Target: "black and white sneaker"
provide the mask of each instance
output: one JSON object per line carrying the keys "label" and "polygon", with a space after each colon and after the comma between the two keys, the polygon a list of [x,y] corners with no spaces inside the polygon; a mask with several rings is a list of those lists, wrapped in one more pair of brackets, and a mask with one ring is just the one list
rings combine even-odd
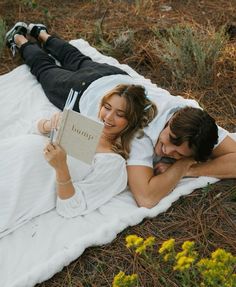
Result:
{"label": "black and white sneaker", "polygon": [[47,29],[47,27],[46,26],[42,24],[38,24],[30,23],[28,26],[28,34],[37,40],[38,40],[39,35],[41,31],[44,31],[48,32]]}
{"label": "black and white sneaker", "polygon": [[6,44],[10,49],[12,52],[12,53],[14,57],[18,48],[15,42],[14,37],[16,34],[25,36],[26,37],[27,32],[27,28],[28,28],[27,24],[23,22],[17,22],[6,34],[5,38]]}

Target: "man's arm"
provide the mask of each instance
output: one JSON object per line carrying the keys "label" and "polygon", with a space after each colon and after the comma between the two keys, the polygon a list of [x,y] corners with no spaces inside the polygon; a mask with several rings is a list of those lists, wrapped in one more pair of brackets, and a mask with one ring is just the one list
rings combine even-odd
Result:
{"label": "man's arm", "polygon": [[128,172],[129,184],[131,190],[138,205],[144,207],[151,208],[156,205],[159,201],[173,190],[182,177],[186,174],[190,167],[194,162],[191,158],[185,158],[180,160],[179,160],[168,168],[164,173],[155,176],[152,168],[145,166],[133,166],[131,165],[127,167]]}
{"label": "man's arm", "polygon": [[210,160],[204,163],[200,163],[193,165],[189,170],[186,175],[195,177],[200,176],[208,176],[215,177],[221,179],[232,178],[236,178],[236,141],[227,136],[213,151],[212,156]]}

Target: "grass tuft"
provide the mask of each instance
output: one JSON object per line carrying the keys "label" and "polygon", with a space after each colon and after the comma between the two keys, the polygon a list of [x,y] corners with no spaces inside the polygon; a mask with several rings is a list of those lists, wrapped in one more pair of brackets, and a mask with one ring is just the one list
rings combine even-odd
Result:
{"label": "grass tuft", "polygon": [[20,4],[21,3],[25,6],[30,8],[33,9],[37,8],[38,4],[36,1],[37,0],[20,0]]}
{"label": "grass tuft", "polygon": [[4,20],[1,18],[0,19],[0,57],[5,43],[5,39],[4,39],[6,31],[6,28]]}
{"label": "grass tuft", "polygon": [[190,83],[195,85],[199,88],[207,87],[213,84],[215,77],[215,66],[217,61],[226,41],[225,29],[223,27],[217,32],[210,30],[206,31],[194,28],[188,25],[185,26],[178,25],[164,30],[152,29],[156,37],[155,41],[153,42],[153,46],[161,60],[168,68],[172,74],[172,81],[179,87],[184,87],[189,86]]}

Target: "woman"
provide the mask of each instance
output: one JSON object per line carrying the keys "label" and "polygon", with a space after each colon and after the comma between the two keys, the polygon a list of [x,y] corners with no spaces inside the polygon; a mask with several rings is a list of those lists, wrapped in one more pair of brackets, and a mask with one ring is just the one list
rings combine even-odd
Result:
{"label": "woman", "polygon": [[73,158],[66,155],[65,151],[58,145],[48,143],[48,138],[42,135],[48,133],[52,126],[56,126],[58,116],[53,115],[50,119],[40,119],[37,123],[39,134],[31,134],[8,138],[0,141],[0,151],[1,155],[0,168],[1,172],[0,179],[0,238],[32,218],[56,207],[59,214],[65,217],[72,217],[85,214],[97,208],[125,189],[127,182],[126,165],[125,161],[128,157],[131,140],[136,132],[140,130],[150,122],[156,113],[156,108],[146,96],[144,88],[140,86],[130,85],[119,85],[102,98],[99,113],[99,118],[104,124],[103,130],[92,165],[88,166]]}
{"label": "woman", "polygon": [[[140,86],[127,84],[117,85],[107,92],[104,97],[99,93],[86,93],[86,89],[96,79],[110,75],[127,74],[116,67],[94,62],[72,46],[62,40],[51,37],[47,34],[45,26],[35,25],[31,28],[32,36],[33,30],[36,38],[44,38],[51,46],[51,53],[57,54],[63,68],[56,65],[54,60],[36,44],[29,43],[25,36],[26,27],[24,23],[17,23],[7,34],[7,43],[12,49],[16,42],[32,72],[42,85],[47,96],[58,108],[63,109],[70,88],[79,91],[79,96],[74,109],[88,116],[90,110],[97,111],[99,118],[104,124],[103,132],[98,145],[92,166],[88,167],[77,160],[66,156],[65,152],[59,145],[47,143],[45,147],[45,137],[38,135],[29,135],[3,140],[0,145],[1,157],[0,170],[11,170],[11,174],[2,174],[0,178],[0,191],[1,195],[0,212],[0,232],[6,233],[33,217],[48,211],[56,206],[58,213],[65,217],[72,217],[88,213],[105,203],[113,196],[121,192],[126,187],[127,179],[125,160],[129,154],[131,141],[137,131],[141,130],[156,116],[156,106],[146,97],[144,88]],[[58,115],[54,115],[50,119],[44,118],[37,121],[37,129],[42,134],[48,134],[52,128],[56,126],[58,121]],[[23,163],[27,164],[22,169]],[[45,111],[46,115],[51,111]]]}

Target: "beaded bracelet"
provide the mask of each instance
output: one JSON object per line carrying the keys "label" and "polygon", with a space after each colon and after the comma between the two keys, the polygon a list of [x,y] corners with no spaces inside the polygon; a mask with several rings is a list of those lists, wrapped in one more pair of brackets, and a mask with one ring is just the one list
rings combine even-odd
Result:
{"label": "beaded bracelet", "polygon": [[71,177],[70,179],[64,182],[61,182],[56,180],[56,184],[59,185],[63,186],[68,184],[71,183],[72,183]]}

